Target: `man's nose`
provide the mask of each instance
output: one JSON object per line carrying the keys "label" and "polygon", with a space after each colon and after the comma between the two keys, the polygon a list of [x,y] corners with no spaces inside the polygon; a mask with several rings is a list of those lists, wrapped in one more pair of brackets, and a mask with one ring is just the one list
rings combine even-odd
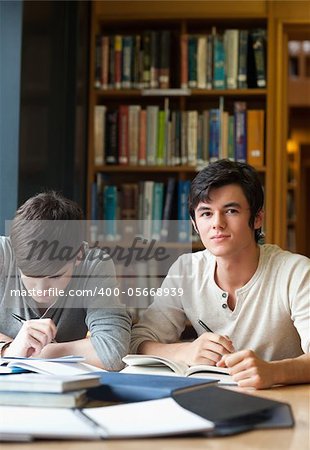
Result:
{"label": "man's nose", "polygon": [[213,225],[212,223],[213,228],[224,228],[225,226],[225,217],[219,212],[215,212],[213,215]]}

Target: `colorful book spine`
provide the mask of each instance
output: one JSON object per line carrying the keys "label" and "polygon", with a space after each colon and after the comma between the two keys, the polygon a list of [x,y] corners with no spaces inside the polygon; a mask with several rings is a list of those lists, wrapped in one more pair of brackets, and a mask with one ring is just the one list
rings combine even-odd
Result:
{"label": "colorful book spine", "polygon": [[129,114],[129,110],[127,105],[121,105],[119,108],[119,154],[118,161],[119,159],[119,164],[123,165],[127,165],[129,161],[129,157],[128,136],[128,130]]}
{"label": "colorful book spine", "polygon": [[159,33],[156,31],[151,31],[150,34],[150,87],[151,89],[155,89],[159,87]]}
{"label": "colorful book spine", "polygon": [[140,110],[140,119],[139,124],[140,122],[139,133],[139,154],[138,161],[139,165],[145,166],[147,162],[147,158],[146,139],[146,127],[147,129],[146,123],[147,119],[146,114],[146,110]]}
{"label": "colorful book spine", "polygon": [[235,131],[235,160],[241,162],[246,162],[247,156],[247,136],[246,113],[246,102],[234,102]]}
{"label": "colorful book spine", "polygon": [[162,221],[161,223],[162,218],[163,206],[164,184],[164,183],[155,182],[154,186],[153,195],[153,199],[152,222],[152,239],[160,240],[161,229]]}
{"label": "colorful book spine", "polygon": [[131,88],[132,86],[132,78],[133,56],[133,36],[129,35],[127,36],[123,36],[122,39],[122,79],[121,84],[122,88]]}
{"label": "colorful book spine", "polygon": [[162,110],[158,112],[158,125],[157,132],[158,130],[157,141],[157,152],[156,159],[157,165],[164,165],[166,160],[165,155],[166,145],[166,112]]}
{"label": "colorful book spine", "polygon": [[109,74],[109,36],[102,36],[101,41],[101,58],[102,62],[101,73],[101,88],[104,89],[108,89],[108,85],[109,79],[108,80]]}
{"label": "colorful book spine", "polygon": [[188,86],[188,35],[186,34],[182,34],[180,39],[180,43],[181,63],[181,88],[185,90]]}
{"label": "colorful book spine", "polygon": [[226,85],[228,89],[236,89],[238,82],[238,57],[239,35],[239,30],[235,29],[227,29],[224,34],[225,64],[226,62]]}
{"label": "colorful book spine", "polygon": [[266,53],[265,49],[266,45],[266,29],[256,29],[251,32],[252,41],[252,45],[254,53],[255,66],[256,72],[256,82],[258,88],[266,88]]}
{"label": "colorful book spine", "polygon": [[225,89],[226,85],[225,80],[226,79],[225,72],[225,53],[224,48],[223,37],[217,34],[213,36],[214,48],[214,55],[213,53],[214,62],[213,85],[214,89]]}
{"label": "colorful book spine", "polygon": [[239,30],[239,40],[238,63],[238,88],[242,89],[248,87],[247,80],[247,66],[248,44],[248,30]]}
{"label": "colorful book spine", "polygon": [[229,115],[228,124],[228,159],[232,161],[236,160],[235,159],[235,136],[234,138],[235,132],[235,120],[234,115]]}
{"label": "colorful book spine", "polygon": [[94,129],[94,161],[95,165],[102,165],[104,161],[105,147],[105,136],[106,132],[105,128],[106,112],[107,108],[103,105],[97,105],[95,106]]}
{"label": "colorful book spine", "polygon": [[207,54],[207,36],[205,35],[200,35],[197,39],[197,87],[200,89],[205,89],[206,87],[206,74],[207,60],[206,62]]}
{"label": "colorful book spine", "polygon": [[159,87],[167,90],[170,86],[170,65],[171,43],[171,32],[168,30],[163,30],[160,34],[160,53],[159,58],[160,56],[159,77]]}
{"label": "colorful book spine", "polygon": [[95,88],[101,88],[101,67],[102,63],[101,44],[101,37],[100,35],[96,35],[95,40],[95,82],[94,84]]}
{"label": "colorful book spine", "polygon": [[188,38],[188,86],[191,88],[197,88],[197,36],[191,35],[189,35]]}
{"label": "colorful book spine", "polygon": [[105,237],[107,241],[113,241],[117,239],[117,206],[118,202],[117,187],[110,185],[104,187],[104,217]]}
{"label": "colorful book spine", "polygon": [[248,110],[247,113],[247,161],[250,165],[258,167],[262,167],[264,164],[264,130],[265,114],[264,110]]}
{"label": "colorful book spine", "polygon": [[179,242],[190,242],[191,232],[191,223],[188,210],[188,200],[191,182],[188,180],[179,180],[178,185],[178,238]]}
{"label": "colorful book spine", "polygon": [[105,151],[105,164],[117,164],[118,160],[118,110],[111,110],[106,112],[106,128]]}
{"label": "colorful book spine", "polygon": [[220,148],[220,110],[218,109],[212,109],[210,110],[209,111],[209,154],[210,162],[213,162],[219,160]]}
{"label": "colorful book spine", "polygon": [[168,240],[169,232],[169,222],[171,218],[172,214],[173,202],[176,182],[175,178],[170,177],[168,180],[165,197],[163,212],[162,218],[161,235],[161,239],[162,241],[166,241]]}
{"label": "colorful book spine", "polygon": [[115,57],[114,55],[115,61],[115,68],[114,81],[114,85],[115,89],[121,89],[122,85],[122,36],[120,35],[115,35],[114,38],[114,51]]}

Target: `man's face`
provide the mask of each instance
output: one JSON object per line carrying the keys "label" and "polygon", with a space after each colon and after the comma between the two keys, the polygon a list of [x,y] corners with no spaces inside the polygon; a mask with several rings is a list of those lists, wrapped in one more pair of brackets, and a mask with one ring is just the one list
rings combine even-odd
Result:
{"label": "man's face", "polygon": [[45,277],[33,277],[24,275],[20,270],[22,282],[29,293],[30,290],[32,298],[37,302],[43,304],[50,304],[54,301],[57,296],[55,293],[65,289],[68,285],[71,280],[75,264],[74,262],[69,262],[71,263],[66,264],[63,268],[53,275]]}
{"label": "man's face", "polygon": [[[248,201],[239,185],[232,184],[217,188],[212,189],[209,194],[210,199],[199,203],[195,211],[196,224],[203,244],[211,253],[218,257],[227,257],[239,255],[242,251],[246,251],[249,247],[255,245],[254,231],[249,227],[250,211]],[[254,229],[260,228],[262,224],[262,213],[258,213],[254,223]]]}

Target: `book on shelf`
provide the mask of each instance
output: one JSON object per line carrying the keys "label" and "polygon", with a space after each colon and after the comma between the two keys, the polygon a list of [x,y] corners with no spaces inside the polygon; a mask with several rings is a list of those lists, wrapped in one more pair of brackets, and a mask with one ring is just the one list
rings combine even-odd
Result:
{"label": "book on shelf", "polygon": [[191,181],[187,180],[179,180],[178,185],[178,238],[179,242],[190,242],[191,232],[192,225],[190,219],[188,209],[188,199],[190,188]]}
{"label": "book on shelf", "polygon": [[53,392],[52,393],[39,391],[40,392],[20,391],[10,391],[0,388],[0,405],[5,406],[25,406],[29,407],[36,406],[40,406],[44,405],[45,408],[79,408],[85,405],[88,400],[86,389],[77,390],[66,392],[57,393]]}
{"label": "book on shelf", "polygon": [[[82,375],[66,375],[63,370],[60,375],[52,373],[48,374],[40,373],[28,373],[8,375],[1,376],[0,381],[0,391],[11,392],[31,392],[54,393],[60,393],[90,388],[95,387],[100,385],[100,375],[97,371],[92,374],[88,372]],[[36,366],[33,370],[37,370]]]}
{"label": "book on shelf", "polygon": [[229,375],[228,369],[226,368],[200,364],[201,365],[197,365],[189,366],[182,362],[169,359],[161,357],[151,355],[129,354],[122,359],[130,368],[129,370],[125,369],[128,374],[132,370],[138,372],[141,368],[148,367],[155,368],[155,373],[157,368],[167,367],[169,369],[177,375],[180,376],[188,377],[197,373],[200,377],[203,374],[214,377],[222,375],[228,375],[230,379],[226,378],[228,382],[229,381],[233,382],[232,378]]}
{"label": "book on shelf", "polygon": [[118,161],[118,110],[107,110],[106,113],[105,135],[104,154],[105,152],[104,159],[106,164],[116,164]]}
{"label": "book on shelf", "polygon": [[266,43],[266,29],[259,29],[251,30],[252,47],[254,54],[255,67],[256,79],[256,83],[258,88],[266,88],[266,49],[265,51]]}
{"label": "book on shelf", "polygon": [[247,67],[248,63],[247,59],[248,55],[248,45],[249,35],[248,30],[239,30],[239,34],[238,55],[238,67],[237,84],[239,89],[245,89],[248,87],[247,72]]}
{"label": "book on shelf", "polygon": [[258,167],[262,167],[264,164],[264,152],[265,118],[265,110],[248,110],[247,113],[247,160],[248,164]]}
{"label": "book on shelf", "polygon": [[170,58],[171,48],[170,50],[171,44],[171,34],[170,30],[164,30],[160,32],[160,47],[159,56],[160,60],[159,67],[159,87],[163,89],[168,89],[170,86]]}
{"label": "book on shelf", "polygon": [[246,162],[247,154],[247,130],[246,117],[247,119],[246,110],[247,107],[246,102],[240,101],[234,103],[234,107],[235,129],[235,160],[241,162]]}
{"label": "book on shelf", "polygon": [[226,87],[225,59],[225,55],[224,42],[223,36],[216,33],[213,36],[214,47],[213,56],[213,89],[225,89]]}
{"label": "book on shelf", "polygon": [[224,48],[226,60],[225,59],[226,69],[226,79],[227,89],[236,89],[238,85],[238,57],[239,35],[239,29],[226,29],[224,33]]}
{"label": "book on shelf", "polygon": [[95,165],[100,165],[104,163],[105,148],[105,144],[106,134],[108,135],[110,134],[105,132],[106,116],[107,107],[103,105],[95,105],[94,130],[94,161]]}

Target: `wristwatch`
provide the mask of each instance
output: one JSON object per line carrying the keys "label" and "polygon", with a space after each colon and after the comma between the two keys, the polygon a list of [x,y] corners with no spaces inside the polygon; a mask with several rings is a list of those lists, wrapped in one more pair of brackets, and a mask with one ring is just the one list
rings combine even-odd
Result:
{"label": "wristwatch", "polygon": [[12,341],[0,341],[0,357],[1,357],[5,356],[3,354],[5,349],[8,348]]}

